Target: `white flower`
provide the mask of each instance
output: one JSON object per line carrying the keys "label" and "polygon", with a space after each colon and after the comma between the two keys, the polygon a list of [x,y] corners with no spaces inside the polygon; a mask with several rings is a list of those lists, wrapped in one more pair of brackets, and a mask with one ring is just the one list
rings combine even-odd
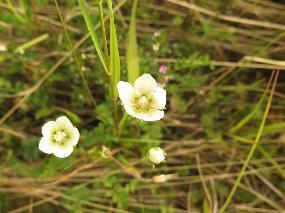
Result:
{"label": "white flower", "polygon": [[158,31],[154,33],[154,37],[157,37],[161,35],[161,33],[162,32]]}
{"label": "white flower", "polygon": [[164,110],[166,103],[166,91],[158,86],[156,82],[153,77],[149,74],[144,74],[134,82],[134,86],[127,82],[121,81],[118,82],[117,86],[120,99],[122,102],[127,113],[132,116],[139,119],[147,121],[154,121],[159,120],[164,117]]}
{"label": "white flower", "polygon": [[151,162],[155,164],[158,164],[164,161],[165,160],[165,156],[166,154],[163,149],[162,149],[159,147],[154,147],[150,149],[149,149],[148,153],[148,157]]}
{"label": "white flower", "polygon": [[160,44],[158,43],[156,43],[152,45],[153,49],[153,50],[157,52],[159,49],[160,48]]}
{"label": "white flower", "polygon": [[56,119],[56,121],[50,121],[45,124],[42,128],[42,132],[43,136],[40,141],[39,145],[39,149],[43,152],[49,154],[53,154],[57,157],[62,158],[67,157],[73,152],[73,148],[78,142],[80,135],[78,129],[75,127],[73,125],[70,121],[66,116],[61,116]]}

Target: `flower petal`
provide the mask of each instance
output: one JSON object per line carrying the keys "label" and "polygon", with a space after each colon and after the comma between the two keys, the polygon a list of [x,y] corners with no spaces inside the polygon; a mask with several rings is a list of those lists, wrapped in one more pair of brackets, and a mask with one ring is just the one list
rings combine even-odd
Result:
{"label": "flower petal", "polygon": [[119,81],[117,85],[117,86],[119,97],[123,104],[130,104],[131,102],[131,98],[134,92],[134,88],[130,83],[122,81]]}
{"label": "flower petal", "polygon": [[42,133],[44,137],[49,137],[56,125],[56,122],[54,121],[50,121],[46,123],[42,126]]}
{"label": "flower petal", "polygon": [[70,144],[70,146],[74,146],[78,143],[80,135],[80,134],[77,128],[75,127],[73,127],[70,133],[71,134],[70,136],[71,138],[69,146]]}
{"label": "flower petal", "polygon": [[164,116],[164,111],[158,110],[155,110],[151,111],[151,112],[138,115],[133,116],[137,118],[138,118],[145,121],[156,121],[162,119]]}
{"label": "flower petal", "polygon": [[166,104],[166,90],[163,89],[159,87],[158,86],[153,94],[154,98],[154,107],[157,109],[164,109]]}
{"label": "flower petal", "polygon": [[132,106],[128,105],[124,105],[125,111],[130,115],[134,117],[138,118],[137,115],[138,114],[134,111]]}
{"label": "flower petal", "polygon": [[55,146],[57,147],[53,150],[55,151],[53,152],[56,157],[63,158],[68,157],[73,151],[73,147],[71,146]]}
{"label": "flower petal", "polygon": [[42,137],[39,144],[39,149],[43,152],[49,154],[53,153],[54,149],[54,147],[50,140],[44,137]]}
{"label": "flower petal", "polygon": [[73,125],[69,119],[65,116],[61,116],[57,118],[56,121],[57,125],[60,127],[66,128],[69,129],[73,128]]}
{"label": "flower petal", "polygon": [[149,74],[144,74],[138,78],[134,83],[134,88],[142,93],[149,93],[156,89],[157,85],[157,84],[154,78]]}

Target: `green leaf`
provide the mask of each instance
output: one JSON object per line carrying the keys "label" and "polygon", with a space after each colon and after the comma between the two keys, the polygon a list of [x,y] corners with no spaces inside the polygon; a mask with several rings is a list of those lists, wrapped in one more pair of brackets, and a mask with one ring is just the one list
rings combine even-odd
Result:
{"label": "green leaf", "polygon": [[48,108],[42,108],[36,111],[35,116],[36,120],[38,120],[47,116],[51,114],[53,112]]}
{"label": "green leaf", "polygon": [[118,82],[120,79],[120,60],[118,44],[117,36],[114,18],[112,6],[112,2],[111,0],[107,0],[108,10],[109,8],[110,22],[110,60],[111,76],[112,84],[113,96],[116,101],[118,94],[116,86]]}
{"label": "green leaf", "polygon": [[91,18],[86,7],[86,5],[85,0],[78,0],[79,5],[85,21],[87,27],[90,34],[95,47],[96,51],[98,55],[102,65],[107,74],[109,74],[106,64],[106,62],[103,56],[103,55],[99,42],[97,35],[94,29],[94,27],[92,23]]}
{"label": "green leaf", "polygon": [[130,25],[128,42],[127,51],[127,62],[128,76],[128,80],[131,84],[132,83],[140,76],[139,64],[139,60],[137,44],[136,33],[136,16],[137,0],[134,0],[132,9]]}

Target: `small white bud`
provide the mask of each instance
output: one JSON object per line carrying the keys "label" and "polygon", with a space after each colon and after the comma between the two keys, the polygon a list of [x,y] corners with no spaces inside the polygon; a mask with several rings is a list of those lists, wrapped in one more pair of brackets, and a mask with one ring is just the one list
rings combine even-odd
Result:
{"label": "small white bud", "polygon": [[152,163],[157,164],[158,164],[164,161],[165,160],[165,156],[166,154],[163,149],[162,149],[159,147],[154,147],[150,149],[149,148],[148,154],[148,158]]}
{"label": "small white bud", "polygon": [[168,174],[164,175],[166,174],[160,174],[162,175],[157,175],[152,177],[152,181],[155,183],[163,183],[168,181],[177,177],[177,174]]}

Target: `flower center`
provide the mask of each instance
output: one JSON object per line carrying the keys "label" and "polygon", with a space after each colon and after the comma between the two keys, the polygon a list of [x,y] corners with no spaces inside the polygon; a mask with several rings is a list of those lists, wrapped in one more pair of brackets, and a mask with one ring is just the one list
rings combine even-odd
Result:
{"label": "flower center", "polygon": [[149,112],[150,109],[151,111],[152,105],[152,97],[144,94],[139,94],[135,96],[134,95],[133,104],[134,110],[138,113],[145,113]]}
{"label": "flower center", "polygon": [[148,103],[148,98],[147,100],[146,96],[142,96],[139,100],[138,102],[140,106],[141,105],[143,107],[147,105]]}
{"label": "flower center", "polygon": [[67,136],[67,134],[63,131],[57,131],[53,136],[53,138],[56,142],[61,143],[64,141]]}

